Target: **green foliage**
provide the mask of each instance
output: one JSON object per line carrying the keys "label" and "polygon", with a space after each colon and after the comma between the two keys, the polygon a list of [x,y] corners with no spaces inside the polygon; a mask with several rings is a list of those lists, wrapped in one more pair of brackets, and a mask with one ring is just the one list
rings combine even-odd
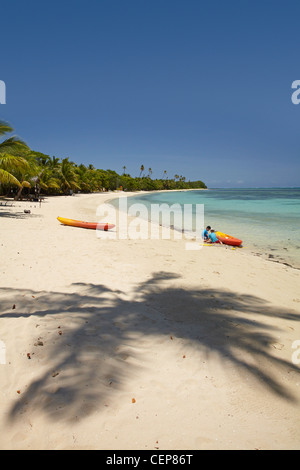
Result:
{"label": "green foliage", "polygon": [[[27,192],[47,194],[70,194],[70,192],[78,192],[89,193],[103,191],[114,191],[121,188],[125,191],[145,191],[207,188],[205,184],[201,181],[186,182],[185,178],[176,174],[173,179],[168,179],[166,169],[161,179],[152,179],[152,169],[149,167],[147,177],[144,172],[145,168],[142,164],[140,168],[140,175],[136,178],[125,172],[127,166],[123,165],[123,174],[119,174],[115,171],[111,170],[96,169],[93,165],[76,164],[67,157],[62,159],[29,149],[23,141],[15,137],[11,137],[0,143],[0,194],[9,194],[13,189],[17,198],[21,197],[23,189],[27,187]],[[8,124],[0,121],[0,136],[14,131]]]}
{"label": "green foliage", "polygon": [[[12,185],[22,188],[23,185],[19,178],[19,174],[24,173],[29,170],[29,164],[26,159],[25,156],[29,150],[26,144],[21,140],[14,136],[5,140],[0,143],[0,181],[1,187],[8,187]],[[13,131],[13,129],[6,123],[0,120],[0,136],[2,136]]]}

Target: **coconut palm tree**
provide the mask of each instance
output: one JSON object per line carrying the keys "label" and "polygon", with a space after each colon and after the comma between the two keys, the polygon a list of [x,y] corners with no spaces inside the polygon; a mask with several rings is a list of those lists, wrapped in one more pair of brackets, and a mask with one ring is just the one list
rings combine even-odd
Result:
{"label": "coconut palm tree", "polygon": [[22,157],[9,155],[10,154],[0,154],[0,183],[8,185],[15,185],[19,187],[21,186],[21,183],[13,173],[17,171],[29,169],[29,165],[27,161]]}
{"label": "coconut palm tree", "polygon": [[[7,139],[0,143],[0,183],[5,184],[11,184],[16,185],[20,187],[21,184],[17,177],[13,173],[17,170],[24,171],[29,168],[29,163],[24,156],[29,150],[28,146],[21,140],[14,136]],[[13,132],[13,128],[8,124],[6,122],[0,121],[0,136]]]}
{"label": "coconut palm tree", "polygon": [[41,189],[45,191],[54,190],[59,191],[60,189],[60,182],[58,178],[59,177],[54,176],[52,172],[49,168],[46,168],[41,171],[37,177],[35,177],[35,182],[37,189],[38,193],[39,193]]}
{"label": "coconut palm tree", "polygon": [[140,176],[138,177],[141,177],[142,173],[144,170],[144,165],[141,165],[140,170]]}
{"label": "coconut palm tree", "polygon": [[57,157],[53,156],[52,159],[50,158],[48,163],[49,167],[52,171],[57,171],[60,167],[60,165],[59,160],[61,160]]}
{"label": "coconut palm tree", "polygon": [[80,187],[77,182],[78,178],[76,174],[75,169],[73,162],[69,161],[69,157],[65,157],[67,158],[62,159],[59,176],[61,182],[61,186],[63,191],[66,192],[69,190],[80,189]]}
{"label": "coconut palm tree", "polygon": [[38,160],[36,156],[37,152],[31,152],[29,151],[24,158],[27,160],[28,166],[24,168],[17,168],[14,173],[20,183],[19,189],[14,199],[17,200],[21,198],[23,188],[28,187],[26,188],[31,188],[31,186],[36,186],[44,170],[42,166],[38,164]]}
{"label": "coconut palm tree", "polygon": [[82,191],[86,192],[90,192],[94,190],[97,186],[96,180],[95,175],[96,177],[96,173],[95,169],[91,169],[89,164],[88,169],[85,165],[81,164],[80,165],[76,167],[76,171],[77,179],[76,181]]}
{"label": "coconut palm tree", "polygon": [[34,151],[30,151],[26,157],[26,158],[30,165],[31,171],[28,178],[32,185],[34,185],[36,194],[39,195],[41,189],[45,191],[56,191],[56,192],[60,190],[60,182],[58,178],[58,174],[60,166],[59,158],[54,157],[50,158],[50,156],[42,153]]}

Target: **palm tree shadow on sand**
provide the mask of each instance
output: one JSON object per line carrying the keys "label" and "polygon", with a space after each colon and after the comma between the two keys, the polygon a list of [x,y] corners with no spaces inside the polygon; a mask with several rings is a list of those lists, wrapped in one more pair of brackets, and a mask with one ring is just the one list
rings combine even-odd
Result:
{"label": "palm tree shadow on sand", "polygon": [[[288,369],[299,373],[299,369],[291,363],[273,355],[272,344],[276,343],[280,329],[268,324],[268,318],[277,318],[295,322],[299,322],[299,316],[294,311],[284,311],[267,305],[265,301],[255,296],[240,296],[228,290],[206,289],[189,289],[176,286],[176,274],[160,272],[153,275],[151,279],[139,284],[130,298],[120,291],[114,291],[102,285],[79,283],[73,285],[74,292],[37,292],[30,290],[0,289],[4,310],[0,318],[25,317],[34,316],[44,329],[42,347],[36,345],[34,359],[43,364],[43,374],[32,379],[18,401],[9,412],[9,419],[13,420],[19,413],[28,411],[28,407],[47,414],[52,419],[76,420],[98,409],[114,391],[121,390],[129,376],[143,373],[144,364],[135,348],[141,335],[149,337],[177,336],[186,341],[202,354],[215,354],[235,366],[238,371],[252,374],[269,391],[284,399],[292,402],[297,400],[279,380],[280,374],[273,374],[270,369],[280,372]],[[32,343],[37,339],[38,330],[33,332]],[[20,307],[11,311],[12,302]],[[60,322],[65,324],[59,336]],[[135,361],[126,361],[129,355]]]}

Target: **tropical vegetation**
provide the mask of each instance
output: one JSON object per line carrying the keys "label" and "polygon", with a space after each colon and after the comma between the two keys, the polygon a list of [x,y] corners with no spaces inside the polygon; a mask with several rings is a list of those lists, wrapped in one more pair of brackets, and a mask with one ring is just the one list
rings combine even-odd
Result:
{"label": "tropical vegetation", "polygon": [[[176,174],[173,178],[169,178],[165,169],[161,179],[153,179],[151,166],[145,173],[145,166],[141,164],[139,176],[134,177],[126,172],[126,165],[123,166],[123,173],[119,174],[113,170],[96,169],[93,165],[78,164],[72,161],[68,157],[62,158],[47,155],[29,148],[26,143],[14,135],[0,142],[0,195],[12,196],[17,200],[24,196],[61,195],[80,192],[87,193],[122,189],[125,191],[187,189],[207,188],[203,181],[186,181],[186,177]],[[13,132],[12,126],[0,120],[0,138]]]}

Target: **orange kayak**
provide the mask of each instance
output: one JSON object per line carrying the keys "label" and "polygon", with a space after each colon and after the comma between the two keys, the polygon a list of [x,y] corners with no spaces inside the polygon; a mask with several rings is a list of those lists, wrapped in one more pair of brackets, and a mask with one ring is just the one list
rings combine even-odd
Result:
{"label": "orange kayak", "polygon": [[89,229],[100,230],[104,230],[106,231],[115,227],[115,225],[113,224],[107,223],[87,222],[70,219],[59,217],[56,218],[64,225],[72,226],[75,227],[79,227]]}
{"label": "orange kayak", "polygon": [[239,246],[242,244],[242,240],[240,240],[236,238],[218,231],[215,232],[215,233],[218,239],[219,240],[223,243],[229,245],[235,246]]}

